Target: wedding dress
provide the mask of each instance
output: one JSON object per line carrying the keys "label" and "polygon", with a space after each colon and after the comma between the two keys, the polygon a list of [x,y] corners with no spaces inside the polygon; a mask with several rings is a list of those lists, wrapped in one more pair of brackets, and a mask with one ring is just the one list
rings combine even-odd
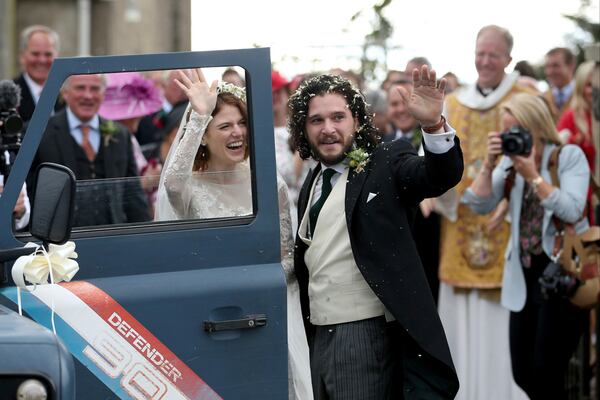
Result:
{"label": "wedding dress", "polygon": [[[183,219],[200,219],[252,215],[251,173],[248,162],[239,163],[235,171],[212,173],[196,173],[192,171],[195,156],[201,143],[205,131],[212,117],[200,116],[188,106],[183,119],[164,166],[159,185],[155,219],[161,221]],[[310,371],[309,352],[301,311],[299,289],[293,266],[293,252],[294,246],[288,189],[284,181],[278,177],[278,188],[281,258],[287,286],[288,373],[289,385],[289,399],[300,400],[313,399]]]}

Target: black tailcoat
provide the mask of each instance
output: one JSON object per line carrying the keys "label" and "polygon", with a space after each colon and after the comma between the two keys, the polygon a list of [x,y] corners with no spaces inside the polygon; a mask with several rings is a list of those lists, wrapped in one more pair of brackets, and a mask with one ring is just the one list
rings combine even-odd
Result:
{"label": "black tailcoat", "polygon": [[[20,104],[17,111],[21,117],[24,122],[28,122],[31,118],[35,107],[35,102],[28,85],[23,75],[22,74],[12,81],[21,88],[21,97]],[[56,101],[54,108],[55,113],[56,112],[64,108],[65,104],[59,96]]]}
{"label": "black tailcoat", "polygon": [[[425,156],[420,158],[409,142],[401,140],[382,144],[371,154],[369,161],[363,172],[350,171],[345,196],[345,213],[353,254],[357,265],[368,284],[386,307],[394,316],[405,332],[398,340],[402,341],[403,355],[403,375],[397,381],[403,382],[404,397],[408,399],[441,399],[454,398],[459,386],[444,331],[421,264],[411,232],[411,226],[416,206],[422,199],[440,196],[459,182],[463,172],[463,160],[458,138],[455,138],[455,145],[445,154],[435,154],[425,150]],[[309,321],[308,272],[304,259],[307,246],[297,235],[295,257],[295,270],[300,286],[302,309],[309,342],[311,341],[313,328]],[[319,171],[319,166],[307,176],[299,196],[298,209],[300,222],[306,209],[311,187]],[[367,202],[370,193],[377,195]]]}

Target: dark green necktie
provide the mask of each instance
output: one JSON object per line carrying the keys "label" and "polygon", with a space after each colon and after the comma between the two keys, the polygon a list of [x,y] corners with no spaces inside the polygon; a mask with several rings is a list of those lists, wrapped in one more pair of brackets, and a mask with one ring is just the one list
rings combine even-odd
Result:
{"label": "dark green necktie", "polygon": [[323,171],[322,178],[321,196],[319,198],[310,209],[309,213],[310,223],[310,227],[311,237],[313,236],[318,216],[327,198],[331,192],[332,188],[331,179],[336,172],[334,169],[328,168]]}

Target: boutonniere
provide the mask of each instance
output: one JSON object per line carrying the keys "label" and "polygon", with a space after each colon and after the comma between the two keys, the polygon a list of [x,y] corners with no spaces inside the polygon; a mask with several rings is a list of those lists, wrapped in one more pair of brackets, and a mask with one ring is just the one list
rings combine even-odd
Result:
{"label": "boutonniere", "polygon": [[358,173],[362,172],[367,164],[369,160],[369,153],[365,150],[361,148],[356,148],[346,154],[348,159],[348,163],[349,167],[353,169]]}
{"label": "boutonniere", "polygon": [[100,132],[102,137],[104,141],[104,146],[107,147],[111,141],[117,141],[116,136],[119,131],[119,127],[117,125],[114,121],[109,120],[107,121],[103,121],[100,125]]}

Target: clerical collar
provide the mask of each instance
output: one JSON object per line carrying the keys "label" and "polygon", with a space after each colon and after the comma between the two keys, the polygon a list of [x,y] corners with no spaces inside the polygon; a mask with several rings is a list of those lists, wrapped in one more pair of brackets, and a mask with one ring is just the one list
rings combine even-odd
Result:
{"label": "clerical collar", "polygon": [[482,96],[486,97],[493,92],[498,88],[498,85],[494,87],[490,88],[483,88],[478,85],[476,85],[477,90]]}

